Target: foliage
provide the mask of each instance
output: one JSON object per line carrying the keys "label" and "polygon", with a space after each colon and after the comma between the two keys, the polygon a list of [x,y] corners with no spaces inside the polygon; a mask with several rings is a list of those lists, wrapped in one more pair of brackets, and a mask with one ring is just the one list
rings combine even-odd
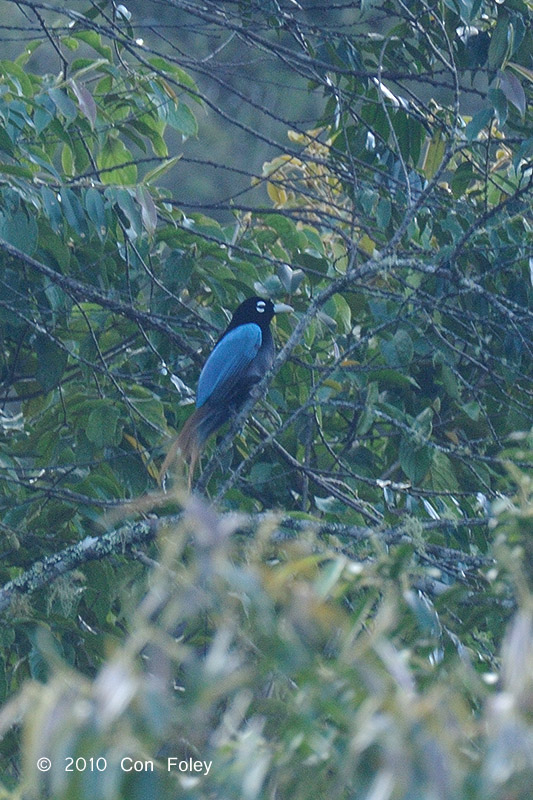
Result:
{"label": "foliage", "polygon": [[[42,626],[35,636],[34,662],[50,673],[46,685],[28,680],[17,700],[5,706],[1,720],[5,727],[22,713],[25,719],[24,797],[88,797],[96,791],[99,797],[291,797],[306,799],[334,792],[340,798],[382,796],[398,798],[529,798],[533,768],[529,740],[531,729],[533,616],[531,594],[522,595],[523,605],[496,656],[489,632],[465,645],[447,625],[455,626],[449,592],[433,603],[410,588],[405,569],[413,554],[401,548],[387,554],[377,541],[370,558],[360,563],[332,550],[312,534],[296,539],[281,538],[271,521],[261,526],[254,537],[238,538],[238,522],[218,516],[197,501],[191,503],[180,526],[168,530],[159,543],[160,566],[154,572],[146,595],[130,611],[129,633],[116,645],[95,678],[83,677],[60,658],[60,641]],[[486,578],[498,593],[507,581],[523,583],[520,560],[501,539],[498,570]],[[54,766],[42,775],[34,767],[45,751]],[[506,512],[506,525],[517,519],[517,512]],[[491,689],[501,672],[498,691]],[[518,514],[532,513],[529,505]],[[197,774],[188,766],[192,758]]]}
{"label": "foliage", "polygon": [[[3,547],[1,608],[11,615],[0,649],[5,797],[149,796],[302,797],[525,797],[531,782],[531,728],[526,711],[531,696],[530,493],[532,394],[531,332],[532,30],[528,3],[444,2],[438,8],[399,0],[306,10],[291,3],[195,3],[174,1],[168,15],[191,52],[152,25],[152,39],[139,39],[135,14],[111,4],[65,9],[23,4],[35,38],[17,59],[0,61],[0,377],[2,388],[0,451]],[[207,451],[195,491],[212,499],[221,514],[184,494],[179,466],[166,493],[158,486],[158,466],[190,411],[200,366],[234,307],[254,292],[290,301],[296,314],[275,322],[278,360],[242,413]],[[240,152],[239,172],[249,186],[225,202],[182,195],[180,179],[190,160],[200,176],[216,163],[207,148],[201,164],[187,154],[206,114],[270,146],[257,171]],[[253,90],[261,74],[227,77],[231,63],[260,55],[288,82],[280,112],[259,108]],[[167,754],[213,761],[212,772],[199,780],[169,772],[123,773],[121,757],[165,759]],[[290,101],[302,84],[322,109],[304,124],[293,117]],[[65,756],[106,759],[105,781],[96,768],[69,774],[59,767]],[[120,525],[122,533],[99,558],[90,538]],[[129,520],[150,512],[158,518],[132,546]],[[268,116],[284,129],[281,145],[264,134],[260,121]],[[36,758],[49,754],[56,766],[44,778],[35,771]],[[253,129],[234,112],[236,100],[257,116]],[[207,56],[200,52],[203,26],[211,38]],[[504,625],[518,607],[518,615],[503,642]],[[22,719],[25,746],[13,726]],[[49,67],[36,69],[43,51]]]}

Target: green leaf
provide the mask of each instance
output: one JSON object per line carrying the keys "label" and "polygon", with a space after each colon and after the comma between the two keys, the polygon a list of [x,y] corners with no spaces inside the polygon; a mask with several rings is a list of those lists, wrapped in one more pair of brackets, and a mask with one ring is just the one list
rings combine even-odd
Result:
{"label": "green leaf", "polygon": [[5,659],[2,657],[0,657],[0,702],[3,704],[6,698],[8,689],[8,684],[6,678]]}
{"label": "green leaf", "polygon": [[463,22],[467,22],[471,21],[473,4],[473,0],[444,0],[446,6],[456,14],[458,14]]}
{"label": "green leaf", "polygon": [[36,220],[34,216],[29,216],[21,210],[14,213],[5,212],[0,214],[0,237],[4,239],[12,245],[28,255],[33,255],[37,244],[38,229]]}
{"label": "green leaf", "polygon": [[272,464],[265,462],[255,463],[250,471],[250,479],[254,485],[258,485],[266,483],[272,480],[274,468]]}
{"label": "green leaf", "polygon": [[93,129],[96,121],[97,111],[96,104],[92,95],[84,84],[77,82],[72,79],[70,84],[78,101],[80,109],[87,118]]}
{"label": "green leaf", "polygon": [[34,99],[35,105],[35,109],[33,117],[35,128],[39,134],[43,132],[53,120],[56,114],[56,108],[48,94],[39,94]]}
{"label": "green leaf", "polygon": [[13,61],[3,60],[0,63],[0,73],[7,77],[9,82],[15,87],[19,96],[23,96],[26,100],[32,98],[34,93],[32,83],[25,71],[20,65]]}
{"label": "green leaf", "polygon": [[24,50],[15,60],[15,64],[20,67],[24,68],[28,61],[36,50],[36,49],[42,45],[42,40],[36,40],[31,42],[26,42],[24,45]]}
{"label": "green leaf", "polygon": [[104,202],[101,193],[95,187],[91,187],[86,191],[84,200],[87,213],[88,216],[95,226],[100,237],[105,235],[107,228],[107,222]]}
{"label": "green leaf", "polygon": [[432,407],[427,407],[414,419],[412,426],[416,439],[428,439],[432,432],[432,424],[434,413]]}
{"label": "green leaf", "polygon": [[108,77],[111,73],[116,74],[116,70],[110,65],[108,60],[104,58],[97,59],[91,58],[78,58],[73,60],[70,67],[73,77],[77,80],[90,72],[104,72]]}
{"label": "green leaf", "polygon": [[28,179],[33,179],[34,175],[32,171],[29,168],[17,165],[18,164],[9,164],[0,162],[0,173]]}
{"label": "green leaf", "polygon": [[[172,74],[177,83],[179,83],[183,88],[191,90],[194,94],[198,94],[198,87],[190,75],[178,66],[158,56],[155,56],[147,60],[159,71]],[[201,98],[198,96],[198,102],[201,102]]]}
{"label": "green leaf", "polygon": [[441,164],[443,159],[446,147],[446,143],[440,132],[436,132],[429,142],[425,155],[422,167],[422,171],[427,179],[431,180],[437,171]]}
{"label": "green leaf", "polygon": [[263,218],[264,223],[275,230],[284,246],[291,252],[297,251],[301,245],[300,233],[293,221],[287,217],[281,214],[265,214]]}
{"label": "green leaf", "polygon": [[28,662],[30,670],[30,674],[33,679],[44,684],[49,675],[50,670],[48,662],[44,657],[39,648],[34,645],[31,648],[28,657]]}
{"label": "green leaf", "polygon": [[499,127],[501,128],[506,122],[508,114],[508,106],[505,94],[502,89],[496,88],[490,88],[488,92],[488,98],[492,104],[495,112]]}
{"label": "green leaf", "polygon": [[491,108],[485,108],[478,112],[466,126],[465,133],[468,141],[471,142],[475,140],[482,129],[488,126],[493,116],[493,112]]}
{"label": "green leaf", "polygon": [[122,428],[118,425],[120,417],[120,412],[112,402],[108,400],[100,400],[93,408],[88,417],[85,432],[88,439],[98,447],[110,446],[119,444],[122,437]]}
{"label": "green leaf", "polygon": [[158,215],[157,214],[157,210],[151,195],[147,188],[142,185],[138,185],[136,191],[136,198],[141,207],[142,220],[145,228],[150,235],[154,233],[157,226]]}
{"label": "green leaf", "polygon": [[[67,272],[71,261],[71,248],[63,241],[63,237],[58,236],[54,231],[52,224],[46,224],[40,223],[38,238],[39,251],[47,254],[52,261],[51,263],[57,265],[62,272]],[[56,306],[65,309],[65,296],[60,289],[51,284],[45,291],[50,301],[52,294],[58,292],[62,302]],[[60,222],[62,222],[61,210],[59,208]],[[51,302],[51,306],[55,308],[55,302]]]}
{"label": "green leaf", "polygon": [[458,382],[453,372],[449,366],[444,363],[441,368],[441,377],[442,383],[448,395],[456,400],[460,399],[461,394]]}
{"label": "green leaf", "polygon": [[34,350],[37,356],[37,365],[35,377],[45,392],[49,392],[59,384],[66,368],[68,359],[68,354],[65,349],[58,346],[54,341],[43,335],[36,336],[33,344]]}
{"label": "green leaf", "polygon": [[367,404],[358,419],[357,424],[356,431],[358,436],[364,436],[371,428],[374,422],[375,418],[374,410],[373,406],[370,406]]}
{"label": "green leaf", "polygon": [[392,208],[390,198],[384,197],[379,200],[376,210],[376,220],[379,226],[382,230],[386,229],[389,223],[391,218]]}
{"label": "green leaf", "polygon": [[287,264],[282,264],[278,267],[277,274],[279,279],[286,291],[291,294],[296,292],[305,278],[305,273],[300,269],[294,270]]}
{"label": "green leaf", "polygon": [[173,105],[168,114],[168,123],[182,134],[184,138],[188,138],[191,136],[196,136],[198,131],[198,125],[194,115],[186,104],[180,101],[178,105]]}
{"label": "green leaf", "polygon": [[[168,155],[168,149],[165,141],[162,135],[165,129],[165,121],[157,120],[145,113],[142,119],[135,119],[123,127],[124,133],[131,136],[131,130],[133,129],[149,140],[154,151],[159,157],[166,158]],[[137,141],[138,146],[140,146],[139,142]]]}
{"label": "green leaf", "polygon": [[501,74],[501,89],[506,98],[519,112],[523,117],[526,110],[526,96],[522,85],[516,76],[508,70]]}
{"label": "green leaf", "polygon": [[342,513],[345,508],[343,503],[333,496],[329,496],[325,498],[314,496],[314,501],[316,506],[321,512],[326,513]]}
{"label": "green leaf", "polygon": [[183,251],[175,249],[171,252],[165,262],[165,272],[169,275],[169,280],[174,289],[181,289],[187,285],[194,270],[195,265],[193,259],[189,257]]}
{"label": "green leaf", "polygon": [[458,491],[459,485],[452,462],[447,455],[436,450],[433,455],[430,471],[430,475],[432,488],[436,491]]}
{"label": "green leaf", "polygon": [[67,122],[71,122],[76,119],[78,112],[75,104],[62,89],[56,88],[51,88],[47,92],[57,108],[65,118]]}
{"label": "green leaf", "polygon": [[73,177],[75,173],[74,166],[74,160],[72,150],[68,144],[64,144],[62,148],[61,158],[61,162],[64,173],[69,177]]}
{"label": "green leaf", "polygon": [[82,237],[88,235],[88,227],[83,208],[77,196],[71,189],[63,188],[60,193],[61,203],[64,215],[68,223],[75,232]]}
{"label": "green leaf", "polygon": [[15,154],[13,143],[5,127],[0,124],[0,150],[1,150],[11,156]]}
{"label": "green leaf", "polygon": [[399,110],[391,116],[392,124],[398,140],[400,151],[405,162],[415,167],[418,162],[420,154],[422,142],[424,137],[424,130],[420,123],[415,119],[402,110]]}
{"label": "green leaf", "polygon": [[58,172],[48,159],[46,153],[39,148],[32,146],[31,149],[28,148],[25,154],[26,158],[31,162],[39,166],[44,171],[53,177],[56,182],[61,183],[62,181],[61,177]]}
{"label": "green leaf", "polygon": [[501,67],[508,52],[511,33],[511,28],[509,16],[504,10],[499,9],[497,23],[492,33],[488,53],[488,60],[489,68],[494,70]]}
{"label": "green leaf", "polygon": [[429,470],[432,460],[432,450],[427,446],[416,446],[411,439],[402,436],[399,449],[399,458],[400,464],[404,472],[413,485],[418,485],[423,479]]}
{"label": "green leaf", "polygon": [[351,321],[351,308],[343,296],[339,294],[335,294],[324,306],[324,311],[336,321],[340,329],[347,333],[351,331],[352,324]]}
{"label": "green leaf", "polygon": [[529,69],[529,68],[517,63],[513,62],[509,62],[508,65],[511,68],[516,71],[528,80],[528,81],[533,83],[533,70]]}
{"label": "green leaf", "polygon": [[372,379],[382,386],[398,387],[403,388],[414,387],[419,389],[420,387],[416,380],[410,375],[398,370],[383,368],[383,369],[372,370]]}
{"label": "green leaf", "polygon": [[102,45],[101,36],[94,31],[81,30],[83,31],[74,31],[71,36],[85,43],[90,46],[107,61],[111,62],[113,60],[111,47]]}
{"label": "green leaf", "polygon": [[176,165],[182,156],[179,155],[172,158],[167,159],[153,169],[146,173],[143,179],[143,183],[148,184],[153,183],[165,174]]}
{"label": "green leaf", "polygon": [[73,52],[77,51],[80,45],[78,41],[72,37],[63,37],[61,41],[62,45],[69,49],[72,53]]}
{"label": "green leaf", "polygon": [[101,173],[100,177],[103,184],[131,185],[137,182],[137,167],[130,152],[125,146],[120,139],[111,136],[107,138],[101,152],[97,156],[97,165]]}
{"label": "green leaf", "polygon": [[48,218],[53,231],[57,233],[60,230],[63,219],[61,208],[61,206],[55,193],[49,188],[44,185],[41,189],[41,196],[42,198],[44,211]]}
{"label": "green leaf", "polygon": [[106,190],[106,196],[114,202],[118,203],[120,209],[127,219],[131,229],[131,232],[138,236],[142,235],[142,220],[139,208],[131,194],[127,189],[116,189],[114,190]]}
{"label": "green leaf", "polygon": [[384,341],[380,343],[381,350],[388,365],[393,368],[404,367],[408,365],[411,361],[414,353],[414,348],[412,340],[409,334],[404,329],[399,329],[390,341]]}
{"label": "green leaf", "polygon": [[451,182],[451,189],[455,198],[463,196],[468,187],[479,177],[473,169],[472,165],[468,162],[462,162],[458,167],[453,175]]}
{"label": "green leaf", "polygon": [[419,628],[424,635],[434,637],[438,636],[441,632],[441,626],[438,615],[428,596],[421,593],[409,592],[406,595],[407,602],[413,613]]}
{"label": "green leaf", "polygon": [[[143,423],[148,423],[150,430],[148,436],[151,430],[155,429],[160,433],[165,433],[167,430],[167,426],[162,403],[159,399],[153,396],[149,396],[145,398],[141,396],[135,398],[135,392],[132,390],[128,398],[131,405],[139,415],[139,425],[143,426]],[[138,391],[137,395],[142,395]]]}
{"label": "green leaf", "polygon": [[461,409],[465,412],[468,417],[474,421],[477,421],[479,418],[481,409],[479,403],[475,401],[471,401],[462,405],[461,404]]}

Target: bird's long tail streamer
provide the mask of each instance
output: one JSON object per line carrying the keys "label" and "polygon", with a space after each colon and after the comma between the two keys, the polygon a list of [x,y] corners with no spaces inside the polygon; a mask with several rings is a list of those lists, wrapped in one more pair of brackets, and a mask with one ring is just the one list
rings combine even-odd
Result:
{"label": "bird's long tail streamer", "polygon": [[199,425],[208,413],[208,409],[204,406],[195,411],[187,420],[179,434],[172,443],[164,460],[159,473],[159,481],[162,486],[166,475],[173,462],[174,463],[179,456],[184,464],[188,464],[189,470],[189,487],[190,487],[196,464],[198,460],[204,439],[199,433]]}

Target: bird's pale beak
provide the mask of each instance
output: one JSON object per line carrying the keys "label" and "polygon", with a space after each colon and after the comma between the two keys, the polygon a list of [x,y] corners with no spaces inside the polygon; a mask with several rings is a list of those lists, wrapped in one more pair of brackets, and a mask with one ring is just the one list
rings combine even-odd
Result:
{"label": "bird's pale beak", "polygon": [[274,304],[274,312],[275,314],[282,313],[287,313],[292,312],[295,310],[290,305],[282,303],[278,303]]}

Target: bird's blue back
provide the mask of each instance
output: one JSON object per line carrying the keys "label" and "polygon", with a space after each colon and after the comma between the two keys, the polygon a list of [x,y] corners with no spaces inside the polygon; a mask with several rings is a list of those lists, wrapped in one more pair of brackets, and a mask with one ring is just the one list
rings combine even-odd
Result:
{"label": "bird's blue back", "polygon": [[201,407],[209,400],[211,405],[231,402],[236,390],[245,378],[247,369],[260,349],[263,339],[260,327],[254,323],[248,323],[237,327],[227,333],[216,345],[205,364],[200,375],[197,392],[196,407]]}

